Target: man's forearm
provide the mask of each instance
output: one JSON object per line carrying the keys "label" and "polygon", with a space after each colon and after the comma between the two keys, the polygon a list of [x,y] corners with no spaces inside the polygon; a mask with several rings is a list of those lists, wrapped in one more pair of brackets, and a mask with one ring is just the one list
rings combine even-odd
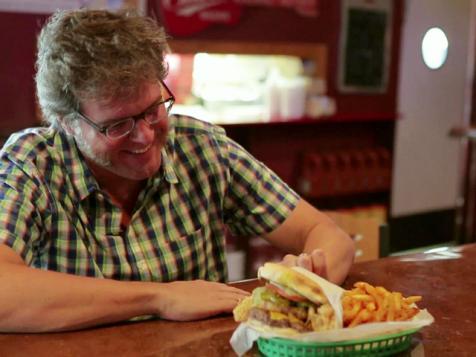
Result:
{"label": "man's forearm", "polygon": [[39,332],[72,330],[125,320],[138,316],[153,315],[166,319],[182,321],[201,319],[221,313],[230,313],[239,301],[248,296],[248,292],[222,283],[200,280],[165,282],[127,282],[78,276],[55,272],[39,270],[26,266],[19,256],[10,249],[0,244],[0,285],[2,289],[0,296],[0,332]]}
{"label": "man's forearm", "polygon": [[[267,240],[284,251],[290,253],[283,258],[283,262],[287,265],[296,265],[304,267],[318,274],[322,274],[321,269],[324,265],[324,259],[326,268],[324,276],[329,280],[340,285],[343,282],[352,264],[355,252],[355,247],[351,238],[342,230],[326,215],[319,211],[303,199],[301,199],[283,224],[270,233],[264,236]],[[310,259],[315,249],[320,249],[324,253],[322,261],[311,263]],[[306,259],[307,263],[305,264],[297,257],[302,253],[307,253]]]}
{"label": "man's forearm", "polygon": [[157,314],[157,300],[153,283],[130,282],[121,282],[112,280],[83,277],[48,271],[42,271],[19,264],[1,264],[0,269],[0,283],[2,290],[0,297],[0,332],[38,332],[68,330],[76,329],[124,320],[140,315]]}

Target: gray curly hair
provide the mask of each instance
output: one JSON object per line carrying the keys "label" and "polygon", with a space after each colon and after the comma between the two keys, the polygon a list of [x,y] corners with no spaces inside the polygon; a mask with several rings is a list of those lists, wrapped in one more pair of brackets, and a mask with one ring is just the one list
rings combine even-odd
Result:
{"label": "gray curly hair", "polygon": [[154,20],[132,11],[111,12],[103,10],[74,10],[72,11],[59,11],[53,14],[41,31],[38,40],[38,44],[36,84],[38,101],[45,121],[56,128],[61,128],[60,121],[65,118],[73,119],[83,99],[107,100],[116,97],[122,98],[138,96],[138,89],[145,83],[164,79],[167,73],[165,55],[168,51],[167,39],[163,28]]}

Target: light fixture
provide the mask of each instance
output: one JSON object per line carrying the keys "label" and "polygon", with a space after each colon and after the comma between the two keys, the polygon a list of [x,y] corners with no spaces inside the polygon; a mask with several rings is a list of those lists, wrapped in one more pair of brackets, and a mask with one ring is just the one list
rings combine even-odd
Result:
{"label": "light fixture", "polygon": [[446,61],[448,53],[448,49],[449,45],[447,37],[442,29],[437,27],[433,27],[426,31],[422,41],[421,48],[423,60],[426,66],[431,69],[435,70],[441,68]]}

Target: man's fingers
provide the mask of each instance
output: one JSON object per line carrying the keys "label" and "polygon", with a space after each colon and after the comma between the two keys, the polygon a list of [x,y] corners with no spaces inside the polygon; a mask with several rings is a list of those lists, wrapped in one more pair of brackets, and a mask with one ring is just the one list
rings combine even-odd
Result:
{"label": "man's fingers", "polygon": [[297,257],[296,256],[291,254],[288,254],[284,256],[281,262],[282,264],[290,267],[295,266],[296,266]]}
{"label": "man's fingers", "polygon": [[297,259],[297,266],[301,267],[310,271],[313,271],[313,263],[310,256],[308,254],[304,253],[303,253],[299,255]]}
{"label": "man's fingers", "polygon": [[160,304],[157,314],[162,318],[170,320],[187,321],[199,319],[215,315],[219,313],[232,312],[235,306],[245,298],[251,294],[247,291],[222,283],[199,280],[191,281],[177,281],[161,284]]}
{"label": "man's fingers", "polygon": [[219,304],[220,308],[223,309],[221,312],[230,312],[239,304],[246,298],[250,296],[250,293],[245,291],[240,290],[239,292],[233,291],[224,292],[217,295],[215,299],[217,304]]}
{"label": "man's fingers", "polygon": [[327,278],[327,267],[326,262],[325,255],[323,251],[319,249],[315,249],[311,254],[310,258],[312,259],[313,272],[320,276],[324,278]]}
{"label": "man's fingers", "polygon": [[309,254],[303,253],[297,256],[290,254],[285,255],[281,262],[281,264],[291,267],[294,266],[298,266],[308,270],[324,278],[327,278],[327,268],[325,256],[324,252],[320,249],[316,249]]}
{"label": "man's fingers", "polygon": [[224,286],[226,292],[227,291],[236,294],[244,296],[246,296],[250,295],[250,292],[243,290],[239,288],[227,285]]}

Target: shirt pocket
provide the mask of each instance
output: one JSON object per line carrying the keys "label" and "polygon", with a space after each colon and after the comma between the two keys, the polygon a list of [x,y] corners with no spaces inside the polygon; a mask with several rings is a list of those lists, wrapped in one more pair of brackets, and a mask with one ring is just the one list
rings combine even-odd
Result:
{"label": "shirt pocket", "polygon": [[208,230],[203,227],[201,227],[192,232],[174,237],[167,237],[166,244],[161,249],[161,254],[164,259],[160,259],[162,277],[162,281],[182,280],[205,279],[207,275],[207,254]]}

